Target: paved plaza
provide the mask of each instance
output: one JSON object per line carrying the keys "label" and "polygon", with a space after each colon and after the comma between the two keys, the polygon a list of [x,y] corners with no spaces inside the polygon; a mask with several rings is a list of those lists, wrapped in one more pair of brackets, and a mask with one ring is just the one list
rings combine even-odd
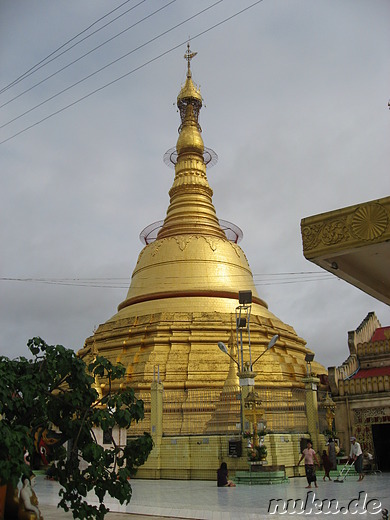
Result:
{"label": "paved plaza", "polygon": [[[147,480],[135,479],[131,481],[133,495],[129,504],[125,507],[114,501],[105,502],[111,511],[106,520],[132,520],[162,518],[212,520],[251,520],[293,517],[300,512],[298,518],[329,518],[382,519],[382,508],[390,509],[390,473],[379,475],[367,475],[362,482],[357,482],[357,476],[348,476],[343,483],[318,481],[319,489],[306,490],[306,478],[294,478],[283,484],[265,485],[241,485],[234,488],[217,488],[216,482],[206,481]],[[55,482],[46,480],[39,474],[35,490],[39,499],[41,510],[45,520],[54,520],[71,519],[72,515],[57,508],[59,484]],[[291,501],[288,505],[287,500],[298,500],[295,510]],[[89,497],[90,502],[95,502],[94,497]],[[329,500],[336,500],[329,506]],[[322,503],[322,511],[317,507]],[[276,503],[279,508],[276,512]]]}

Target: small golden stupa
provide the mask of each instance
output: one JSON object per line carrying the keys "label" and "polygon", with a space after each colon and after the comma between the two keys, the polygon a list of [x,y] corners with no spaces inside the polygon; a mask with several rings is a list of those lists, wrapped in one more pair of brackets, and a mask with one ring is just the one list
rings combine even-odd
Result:
{"label": "small golden stupa", "polygon": [[[80,353],[90,355],[97,351],[114,362],[120,362],[126,366],[126,378],[122,384],[130,386],[139,392],[149,390],[157,374],[165,390],[174,390],[184,393],[192,389],[221,389],[239,384],[234,361],[219,351],[218,342],[225,342],[233,358],[237,357],[236,314],[239,291],[251,291],[250,339],[252,360],[263,353],[272,337],[277,334],[279,338],[275,347],[266,354],[256,366],[256,388],[303,388],[302,378],[306,375],[305,356],[307,352],[304,341],[294,330],[269,311],[266,303],[258,294],[246,256],[237,243],[239,234],[233,232],[230,238],[221,225],[212,202],[213,193],[206,175],[206,166],[216,155],[204,146],[199,121],[202,99],[200,91],[193,81],[190,63],[196,53],[192,53],[188,44],[186,81],[177,98],[181,122],[176,148],[166,153],[166,159],[174,164],[175,174],[173,184],[169,192],[170,202],[164,222],[152,239],[147,230],[142,235],[146,244],[139,255],[125,300],[119,304],[117,313],[98,327],[93,336],[89,337]],[[246,329],[243,335],[244,344],[249,340]]]}

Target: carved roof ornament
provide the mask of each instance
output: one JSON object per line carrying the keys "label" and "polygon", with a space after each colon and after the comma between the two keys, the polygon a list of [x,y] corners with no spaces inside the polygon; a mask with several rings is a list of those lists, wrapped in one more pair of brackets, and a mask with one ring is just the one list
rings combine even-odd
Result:
{"label": "carved roof ornament", "polygon": [[352,218],[351,227],[354,234],[363,240],[373,240],[379,238],[384,233],[388,226],[389,222],[389,217],[385,208],[380,203],[371,203],[359,207],[354,213]]}

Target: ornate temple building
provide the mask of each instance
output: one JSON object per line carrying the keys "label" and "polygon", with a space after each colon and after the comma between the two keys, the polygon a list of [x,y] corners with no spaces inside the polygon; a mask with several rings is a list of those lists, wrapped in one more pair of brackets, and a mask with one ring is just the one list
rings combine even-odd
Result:
{"label": "ornate temple building", "polygon": [[350,435],[355,436],[361,444],[363,452],[372,454],[375,458],[375,463],[379,470],[390,471],[390,326],[382,327],[375,314],[370,312],[356,330],[348,333],[349,356],[340,367],[329,367],[329,381],[336,406],[335,422],[337,431],[343,446],[348,446]]}
{"label": "ornate temple building", "polygon": [[[149,396],[155,385],[163,387],[164,407],[161,436],[240,434],[239,385],[237,370],[239,355],[252,370],[252,360],[263,356],[255,366],[254,385],[262,397],[268,426],[275,432],[307,432],[303,378],[307,375],[306,342],[298,336],[292,326],[286,324],[273,314],[257,291],[245,253],[238,244],[241,230],[218,219],[212,200],[213,193],[207,177],[207,169],[215,159],[215,153],[204,146],[199,119],[203,98],[192,77],[191,61],[195,54],[187,46],[187,78],[176,99],[181,119],[176,147],[165,154],[166,161],[174,167],[175,176],[169,193],[170,201],[165,219],[160,226],[149,226],[141,235],[145,243],[133,272],[127,296],[118,306],[118,312],[98,327],[93,336],[87,339],[81,353],[93,355],[97,353],[126,366],[126,379],[121,383],[135,389],[145,402],[146,416],[140,428],[145,430],[145,424],[155,433],[153,405]],[[240,292],[250,293],[251,301],[245,308],[245,324],[238,333],[236,315]],[[213,472],[221,456],[220,448],[216,448],[212,464]],[[310,365],[317,374],[326,374],[325,369],[316,363]],[[267,345],[276,334],[276,345],[266,353]],[[227,356],[218,347],[219,341],[227,345]],[[206,437],[197,444],[212,444],[210,437]],[[291,467],[296,457],[289,445]]]}

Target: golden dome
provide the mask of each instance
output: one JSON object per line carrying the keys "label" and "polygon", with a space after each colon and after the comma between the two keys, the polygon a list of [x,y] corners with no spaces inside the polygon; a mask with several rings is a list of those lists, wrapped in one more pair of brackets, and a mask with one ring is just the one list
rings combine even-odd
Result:
{"label": "golden dome", "polygon": [[189,67],[188,70],[186,80],[178,95],[177,100],[177,104],[180,105],[183,100],[189,99],[193,99],[198,101],[202,106],[202,97],[199,89],[194,83],[192,79],[192,75]]}

